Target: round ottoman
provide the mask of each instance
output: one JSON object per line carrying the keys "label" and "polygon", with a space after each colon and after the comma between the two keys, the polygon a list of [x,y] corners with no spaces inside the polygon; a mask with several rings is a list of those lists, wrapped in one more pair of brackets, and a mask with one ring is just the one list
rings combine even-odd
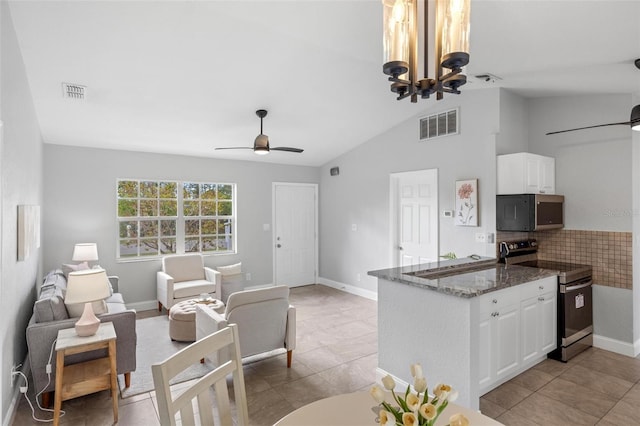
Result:
{"label": "round ottoman", "polygon": [[224,311],[224,305],[220,300],[214,299],[209,299],[203,300],[195,298],[180,302],[172,306],[169,312],[169,335],[172,340],[184,342],[194,342],[196,339],[195,316],[195,308],[196,304],[207,304],[209,308],[213,309],[219,312],[220,310]]}

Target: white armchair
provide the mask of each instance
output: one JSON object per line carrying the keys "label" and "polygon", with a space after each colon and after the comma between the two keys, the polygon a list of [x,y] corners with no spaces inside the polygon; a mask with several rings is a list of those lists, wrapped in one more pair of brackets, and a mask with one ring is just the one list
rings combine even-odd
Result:
{"label": "white armchair", "polygon": [[231,293],[224,314],[220,314],[204,305],[196,305],[196,339],[199,340],[231,324],[238,324],[241,357],[246,357],[283,348],[287,350],[287,366],[291,368],[292,353],[296,345],[296,308],[289,304],[289,288],[285,285]]}
{"label": "white armchair", "polygon": [[162,271],[157,271],[157,290],[158,310],[161,311],[163,306],[168,310],[176,303],[193,298],[205,293],[216,299],[221,299],[221,274],[213,269],[204,266],[203,256],[199,254],[189,254],[183,255],[167,256],[162,259]]}

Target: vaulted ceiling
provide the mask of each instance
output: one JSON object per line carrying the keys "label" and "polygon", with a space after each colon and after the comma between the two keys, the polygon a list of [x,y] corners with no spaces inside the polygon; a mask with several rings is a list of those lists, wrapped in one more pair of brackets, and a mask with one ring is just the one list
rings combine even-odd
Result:
{"label": "vaulted ceiling", "polygon": [[[319,166],[431,106],[437,101],[396,102],[382,71],[382,8],[380,0],[218,1],[48,1],[10,0],[10,9],[45,143],[181,154],[207,157]],[[640,54],[640,1],[548,1],[520,0],[504,1],[472,0],[471,25],[471,61],[466,70],[469,80],[463,91],[502,86],[527,97],[614,93],[640,94],[640,72],[632,63]],[[251,146],[260,129],[255,110],[261,108],[270,110],[263,127],[273,146],[303,147],[303,154],[281,152],[259,157],[249,151],[214,151],[214,147]],[[87,85],[87,100],[77,101],[62,98],[61,82]],[[488,72],[503,79],[489,83],[472,76]]]}

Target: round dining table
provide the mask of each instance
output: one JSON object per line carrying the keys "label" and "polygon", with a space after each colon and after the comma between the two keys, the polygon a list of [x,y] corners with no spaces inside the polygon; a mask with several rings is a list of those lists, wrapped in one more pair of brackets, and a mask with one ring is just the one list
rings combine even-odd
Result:
{"label": "round dining table", "polygon": [[[316,401],[299,408],[279,420],[274,426],[373,426],[378,424],[377,419],[378,406],[367,390],[358,392],[338,395]],[[460,412],[468,419],[471,426],[498,426],[503,424],[474,410],[460,406],[454,403],[450,403],[437,419],[436,426],[448,425],[450,416]]]}

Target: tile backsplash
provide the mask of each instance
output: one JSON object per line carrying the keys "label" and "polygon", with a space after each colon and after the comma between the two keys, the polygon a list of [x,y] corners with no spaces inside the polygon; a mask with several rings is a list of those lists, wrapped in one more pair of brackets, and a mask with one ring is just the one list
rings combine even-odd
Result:
{"label": "tile backsplash", "polygon": [[593,269],[593,280],[595,284],[628,289],[632,289],[632,232],[624,232],[594,231],[561,229],[527,233],[517,232],[498,232],[497,241],[504,241],[530,238],[534,238],[539,242],[538,259],[591,265]]}

